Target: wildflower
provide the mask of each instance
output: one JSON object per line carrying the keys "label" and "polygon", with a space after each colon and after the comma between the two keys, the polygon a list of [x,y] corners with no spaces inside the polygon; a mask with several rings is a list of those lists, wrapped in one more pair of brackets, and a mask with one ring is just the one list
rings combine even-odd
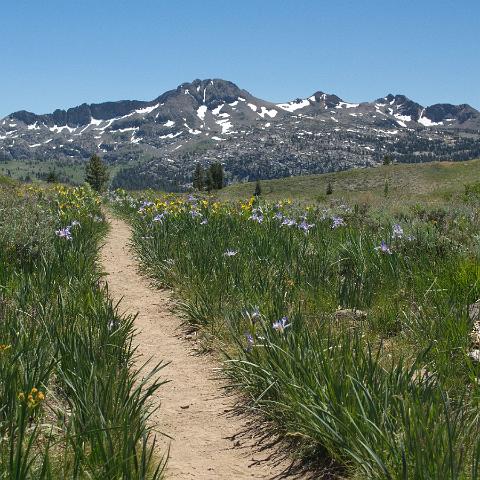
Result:
{"label": "wildflower", "polygon": [[255,306],[253,310],[250,315],[250,317],[252,320],[254,322],[261,319],[261,314],[258,306]]}
{"label": "wildflower", "polygon": [[276,212],[274,216],[274,219],[281,221],[282,221],[284,217],[282,213],[280,212]]}
{"label": "wildflower", "polygon": [[253,310],[250,313],[248,310],[246,311],[245,312],[246,317],[253,323],[254,323],[259,320],[260,320],[261,316],[258,305],[257,307],[256,305]]}
{"label": "wildflower", "polygon": [[254,345],[254,340],[253,336],[249,333],[246,333],[245,335],[247,344],[246,351],[249,352],[251,351]]}
{"label": "wildflower", "polygon": [[294,219],[284,218],[281,225],[284,226],[291,227],[296,225],[296,221]]}
{"label": "wildflower", "polygon": [[374,248],[385,254],[392,254],[392,252],[386,242],[382,240],[382,241],[379,247]]}
{"label": "wildflower", "polygon": [[236,255],[237,255],[238,251],[236,251],[228,249],[224,254],[224,256],[228,257],[232,257]]}
{"label": "wildflower", "polygon": [[250,220],[255,221],[260,224],[261,223],[262,223],[264,219],[263,215],[257,213],[253,213],[249,218]]}
{"label": "wildflower", "polygon": [[306,233],[308,233],[310,229],[314,227],[316,225],[312,224],[308,224],[305,219],[299,225],[298,223],[298,228]]}
{"label": "wildflower", "polygon": [[151,220],[154,222],[163,222],[164,216],[165,218],[165,213],[161,213],[163,214],[158,214]]}
{"label": "wildflower", "polygon": [[288,317],[285,316],[273,323],[272,326],[273,329],[282,333],[285,329],[289,327],[290,325],[288,322]]}
{"label": "wildflower", "polygon": [[72,221],[72,222],[70,226],[72,228],[78,226],[80,226],[80,222],[76,220]]}
{"label": "wildflower", "polygon": [[394,224],[392,228],[393,238],[402,238],[404,233],[403,228],[398,224]]}
{"label": "wildflower", "polygon": [[70,230],[70,228],[72,227],[68,226],[67,227],[60,229],[55,232],[56,234],[59,238],[63,238],[67,240],[72,240],[73,237],[72,236]]}
{"label": "wildflower", "polygon": [[203,219],[200,223],[200,225],[205,225],[209,222],[208,221],[207,219]]}
{"label": "wildflower", "polygon": [[190,214],[193,219],[198,217],[202,217],[203,216],[202,213],[201,213],[197,210],[192,210],[191,209]]}
{"label": "wildflower", "polygon": [[8,351],[11,347],[11,345],[10,344],[6,345],[8,344],[0,344],[0,353],[3,352],[4,352]]}
{"label": "wildflower", "polygon": [[26,401],[27,407],[32,410],[36,407],[42,402],[43,402],[45,398],[45,394],[37,389],[36,387],[33,387],[28,394],[20,391],[17,395],[17,399],[22,403]]}
{"label": "wildflower", "polygon": [[331,228],[334,229],[341,227],[346,225],[343,219],[344,218],[342,218],[338,216],[333,216],[332,219],[332,224]]}

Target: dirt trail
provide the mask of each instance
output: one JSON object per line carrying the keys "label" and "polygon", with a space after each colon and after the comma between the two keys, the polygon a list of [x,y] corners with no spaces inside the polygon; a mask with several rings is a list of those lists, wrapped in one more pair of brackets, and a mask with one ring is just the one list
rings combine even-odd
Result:
{"label": "dirt trail", "polygon": [[153,419],[159,430],[173,437],[172,442],[163,441],[164,448],[169,442],[171,447],[166,479],[256,479],[291,478],[285,471],[285,465],[265,459],[273,452],[252,447],[254,440],[243,437],[239,440],[235,436],[246,429],[244,421],[228,413],[232,408],[233,399],[223,396],[221,382],[213,377],[218,366],[212,358],[196,355],[187,341],[181,335],[181,320],[170,312],[172,301],[167,292],[158,290],[150,286],[148,281],[137,272],[137,265],[129,249],[130,231],[126,222],[110,217],[111,229],[102,252],[103,267],[108,275],[107,280],[111,294],[117,300],[123,298],[120,310],[130,313],[139,313],[135,323],[139,333],[136,339],[141,362],[151,357],[154,364],[162,360],[171,363],[162,370],[162,377],[172,381],[160,388],[158,401],[162,404]]}

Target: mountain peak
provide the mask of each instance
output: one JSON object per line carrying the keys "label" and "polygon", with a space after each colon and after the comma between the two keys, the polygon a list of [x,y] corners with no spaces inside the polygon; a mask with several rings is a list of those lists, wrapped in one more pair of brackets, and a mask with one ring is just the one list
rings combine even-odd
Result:
{"label": "mountain peak", "polygon": [[222,103],[230,103],[235,101],[240,97],[251,96],[249,93],[241,89],[235,83],[222,79],[196,79],[191,82],[186,82],[181,84],[174,90],[172,90],[158,97],[157,101],[162,102],[178,95],[188,95],[194,98],[198,105],[206,105],[209,109],[213,109]]}

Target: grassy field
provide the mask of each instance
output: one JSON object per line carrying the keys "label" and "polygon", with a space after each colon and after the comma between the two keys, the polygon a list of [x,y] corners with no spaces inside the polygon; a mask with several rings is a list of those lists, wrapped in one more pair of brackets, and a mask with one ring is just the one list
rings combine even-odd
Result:
{"label": "grassy field", "polygon": [[[83,184],[85,177],[85,162],[81,161],[76,161],[71,163],[65,162],[60,162],[53,160],[47,161],[27,162],[11,160],[11,161],[0,163],[0,176],[8,176],[16,180],[24,180],[28,175],[33,182],[38,182],[37,175],[47,175],[51,172],[55,172],[58,178],[62,181],[76,185]],[[110,178],[113,178],[117,172],[123,168],[131,167],[136,165],[139,161],[132,161],[116,165],[108,165]]]}
{"label": "grassy field", "polygon": [[45,187],[18,184],[9,179],[0,179],[0,479],[19,480],[34,479],[153,479],[162,477],[163,462],[152,455],[152,435],[147,423],[149,398],[160,385],[158,381],[141,380],[149,372],[140,372],[132,366],[135,353],[132,343],[134,333],[133,318],[121,316],[110,299],[97,264],[99,245],[108,228],[100,208],[100,198],[85,186],[73,189],[61,186]]}
{"label": "grassy field", "polygon": [[[395,203],[410,203],[414,201],[445,204],[454,196],[463,193],[464,185],[480,180],[480,159],[462,162],[436,162],[420,164],[397,164],[373,168],[352,170],[327,174],[304,176],[262,181],[262,195],[266,200],[274,201],[288,198],[308,202],[320,202],[342,200],[352,203],[366,203],[373,206],[378,205],[394,206]],[[243,200],[250,197],[255,189],[255,183],[239,183],[227,187],[217,195],[223,200]],[[330,181],[333,189],[332,195],[326,195],[327,186]],[[388,184],[388,196],[384,194],[386,180]]]}
{"label": "grassy field", "polygon": [[[232,386],[243,391],[246,407],[269,421],[271,430],[291,441],[290,454],[327,464],[329,473],[341,479],[480,479],[480,368],[474,353],[480,342],[473,334],[468,309],[480,296],[480,188],[472,189],[466,197],[464,183],[473,183],[480,167],[479,161],[452,164],[400,165],[328,175],[263,182],[265,196],[240,202],[219,202],[216,197],[160,195],[150,194],[144,199],[119,192],[111,198],[114,208],[133,224],[135,249],[147,273],[177,293],[181,308],[207,347],[225,355],[224,371]],[[228,200],[251,196],[253,184],[228,187],[218,195]],[[329,179],[333,183],[335,202],[316,201]],[[384,177],[388,174],[392,180],[391,203],[384,201]]]}

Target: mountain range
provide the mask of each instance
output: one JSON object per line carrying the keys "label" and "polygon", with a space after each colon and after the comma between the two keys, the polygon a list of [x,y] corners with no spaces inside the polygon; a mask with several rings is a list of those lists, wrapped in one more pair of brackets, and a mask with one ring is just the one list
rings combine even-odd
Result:
{"label": "mountain range", "polygon": [[207,164],[217,161],[223,162],[228,181],[258,178],[272,178],[296,174],[317,173],[380,164],[386,154],[400,162],[418,162],[436,159],[461,160],[480,156],[480,112],[467,104],[455,105],[445,103],[423,106],[402,95],[389,94],[370,102],[356,103],[347,102],[335,95],[317,91],[308,97],[277,104],[257,98],[231,82],[219,79],[206,79],[182,84],[151,101],[130,100],[82,105],[65,110],[57,109],[53,113],[38,115],[24,110],[15,112],[0,120],[0,161],[52,161],[78,163],[85,162],[92,153],[99,153],[107,163],[116,166],[115,186],[137,187],[162,186],[180,187],[188,185],[196,162]]}

